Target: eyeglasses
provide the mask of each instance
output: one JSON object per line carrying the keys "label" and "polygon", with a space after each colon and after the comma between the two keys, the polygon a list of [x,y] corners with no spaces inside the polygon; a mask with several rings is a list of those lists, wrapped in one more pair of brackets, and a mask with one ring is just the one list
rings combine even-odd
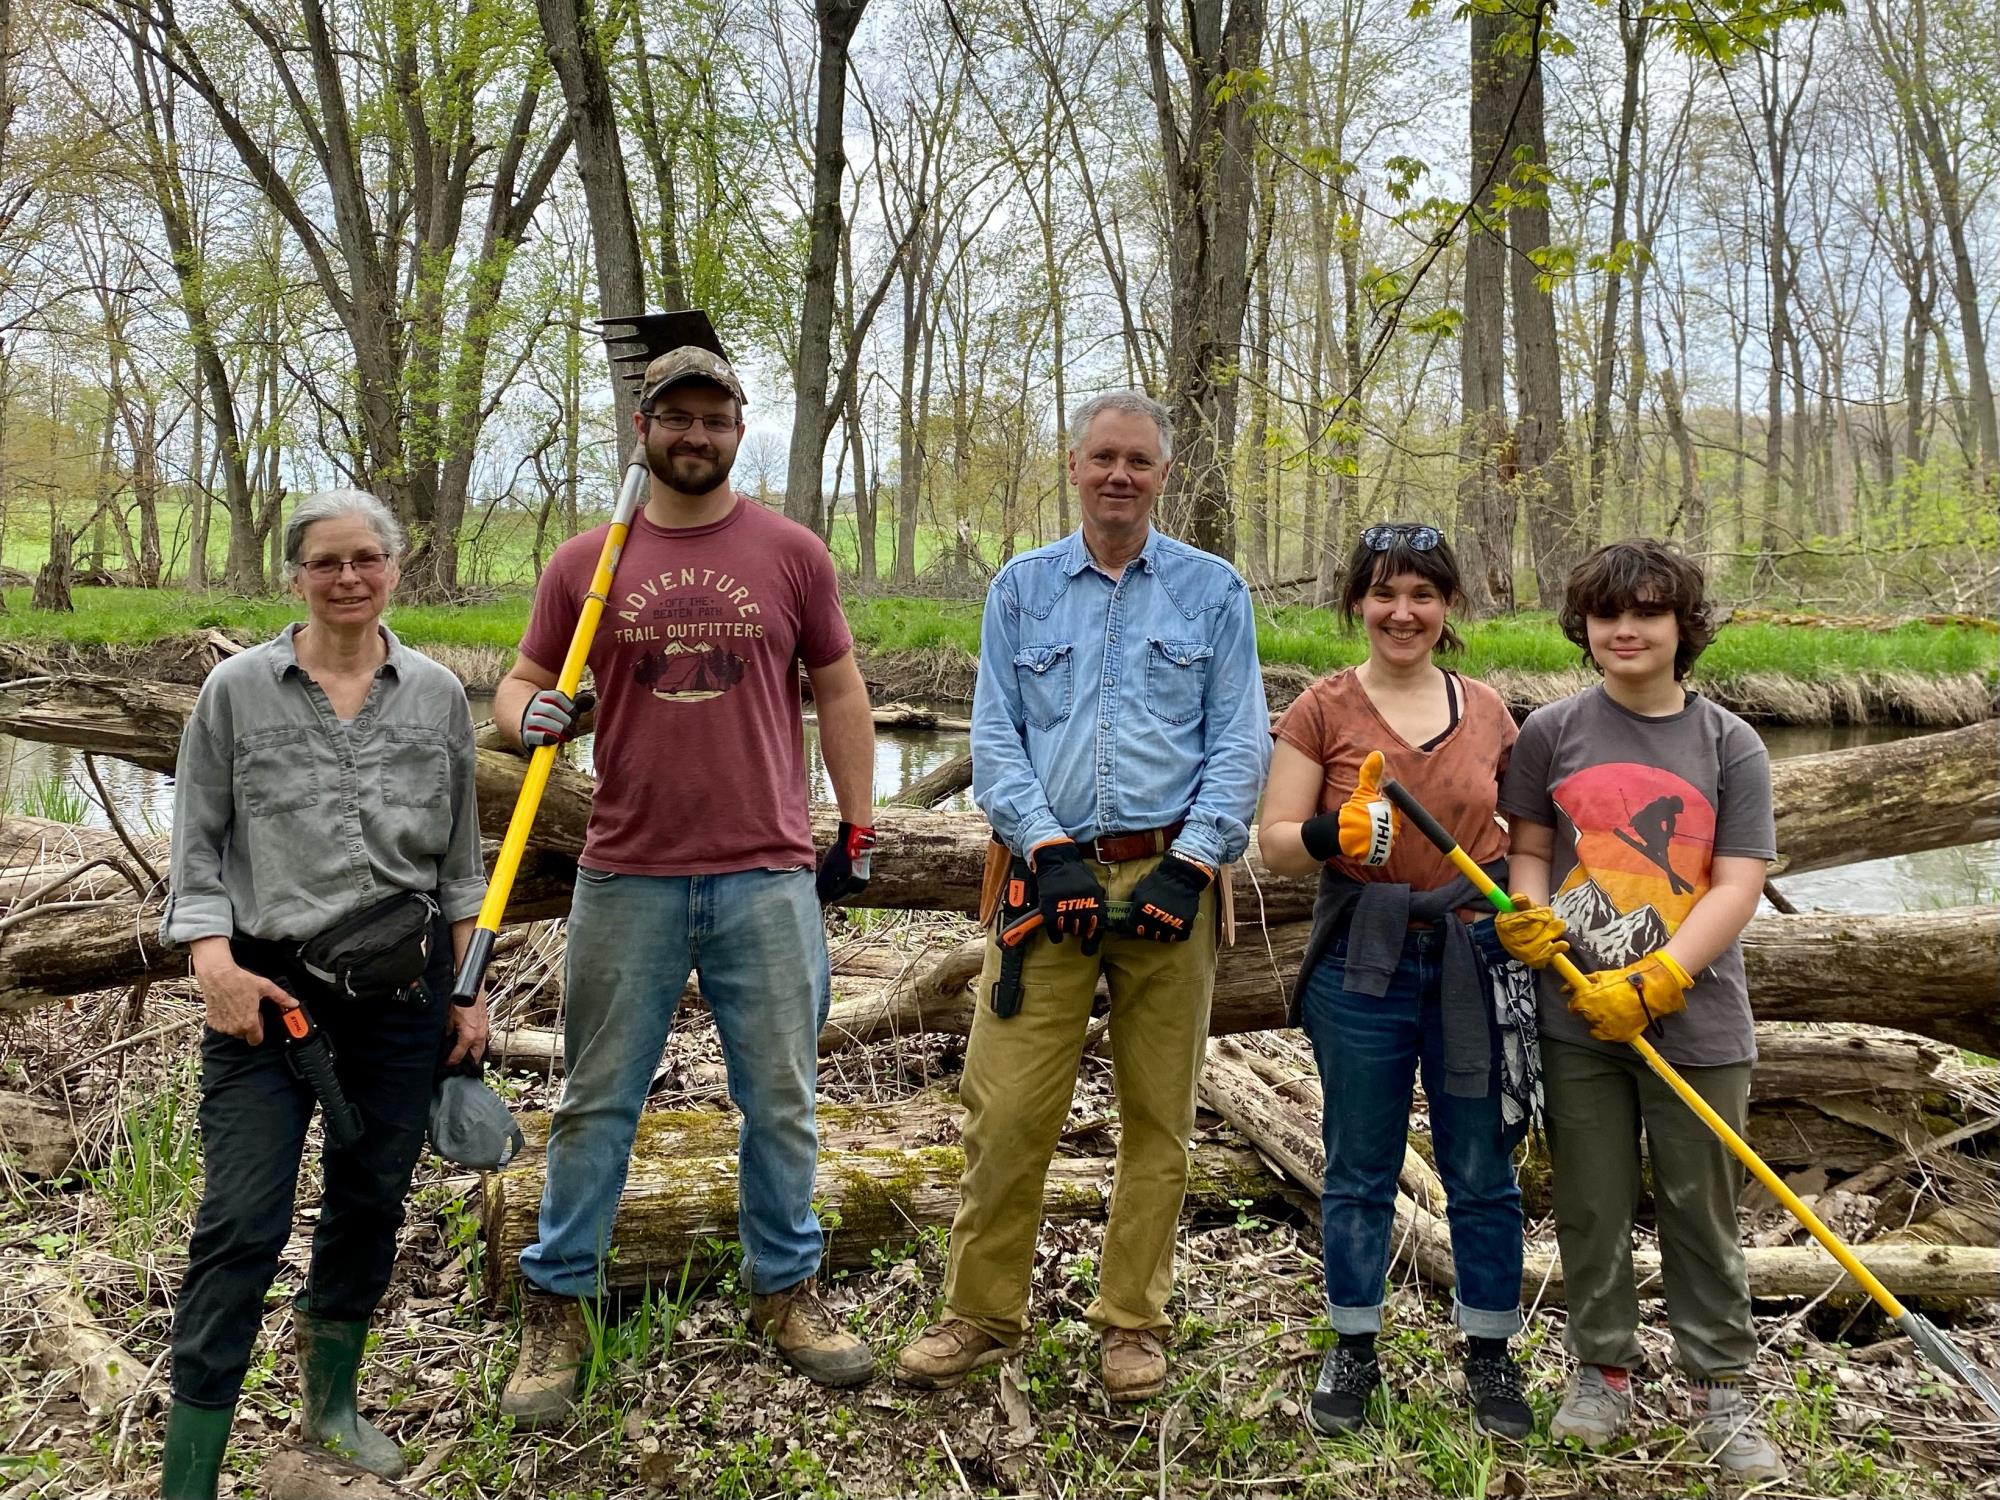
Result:
{"label": "eyeglasses", "polygon": [[646,413],[648,421],[657,423],[670,432],[688,432],[698,421],[707,433],[720,435],[733,432],[739,423],[736,417],[725,415],[709,415],[698,418],[687,413],[673,412],[669,413]]}
{"label": "eyeglasses", "polygon": [[378,551],[359,554],[350,558],[316,558],[303,563],[302,568],[311,578],[322,582],[331,581],[339,577],[344,569],[351,567],[358,577],[369,578],[380,576],[384,571],[389,560],[388,553]]}
{"label": "eyeglasses", "polygon": [[1440,530],[1427,525],[1404,523],[1385,523],[1368,527],[1361,534],[1361,543],[1373,552],[1386,552],[1402,540],[1414,551],[1425,552],[1438,548],[1443,539]]}

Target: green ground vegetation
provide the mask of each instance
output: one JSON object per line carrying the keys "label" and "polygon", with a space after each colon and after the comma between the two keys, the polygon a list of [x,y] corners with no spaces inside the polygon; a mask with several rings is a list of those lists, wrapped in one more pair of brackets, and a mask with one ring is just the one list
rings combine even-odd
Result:
{"label": "green ground vegetation", "polygon": [[[1827,681],[1859,672],[1992,673],[2000,666],[2000,636],[1975,626],[1912,623],[1886,631],[1755,622],[1727,625],[1701,661],[1699,673],[1715,681],[1758,673],[1780,674],[1806,681]],[[250,599],[221,594],[191,595],[176,589],[78,588],[72,615],[32,611],[27,589],[5,589],[0,642],[139,646],[189,631],[216,627],[266,636],[301,615],[301,606],[291,598]],[[848,615],[858,641],[870,653],[929,650],[976,654],[981,608],[977,601],[881,596],[849,599]],[[484,601],[446,605],[397,604],[390,615],[395,630],[413,646],[481,647],[511,652],[526,628],[531,596],[514,590]],[[1580,655],[1546,614],[1528,612],[1460,626],[1467,645],[1454,664],[1474,676],[1495,671],[1559,671],[1581,666]],[[1301,604],[1259,609],[1259,651],[1263,662],[1326,671],[1358,662],[1364,653],[1363,641],[1325,610]]]}

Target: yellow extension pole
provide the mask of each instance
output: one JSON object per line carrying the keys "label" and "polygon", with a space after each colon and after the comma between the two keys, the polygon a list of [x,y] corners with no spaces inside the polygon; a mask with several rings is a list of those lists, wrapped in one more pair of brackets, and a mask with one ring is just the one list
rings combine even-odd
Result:
{"label": "yellow extension pole", "polygon": [[[453,990],[454,1004],[470,1005],[478,994],[559,746],[550,744],[532,751],[510,822],[498,852],[474,932],[456,977]],[[647,495],[649,475],[642,444],[635,446],[626,468],[613,518],[555,686],[575,698],[632,521]]]}

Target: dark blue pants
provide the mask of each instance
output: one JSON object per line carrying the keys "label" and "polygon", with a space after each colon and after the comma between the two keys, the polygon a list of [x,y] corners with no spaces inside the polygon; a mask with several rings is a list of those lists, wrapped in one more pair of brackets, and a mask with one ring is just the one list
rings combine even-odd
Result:
{"label": "dark blue pants", "polygon": [[1520,1136],[1502,1128],[1498,1036],[1489,1028],[1494,1053],[1487,1097],[1469,1100],[1445,1093],[1441,1003],[1442,931],[1412,928],[1387,992],[1381,997],[1349,994],[1344,987],[1346,941],[1338,940],[1315,967],[1304,992],[1304,1025],[1312,1042],[1323,1087],[1325,1168],[1321,1207],[1330,1324],[1336,1333],[1377,1332],[1390,1257],[1395,1195],[1408,1133],[1414,1075],[1422,1072],[1437,1166],[1445,1188],[1456,1276],[1455,1321],[1470,1336],[1504,1339],[1519,1331],[1524,1219],[1510,1152]]}
{"label": "dark blue pants", "polygon": [[[175,1399],[203,1409],[227,1409],[236,1402],[261,1322],[264,1301],[292,1229],[295,1193],[314,1096],[289,1070],[267,1010],[264,1039],[259,1045],[203,1029],[201,1125],[205,1182],[173,1325],[171,1386]],[[388,1285],[411,1177],[423,1143],[452,977],[450,933],[440,921],[424,988],[408,1001],[343,1000],[309,980],[284,975],[264,946],[238,942],[237,962],[260,973],[286,978],[333,1044],[340,1085],[363,1118],[364,1135],[355,1148],[322,1152],[324,1186],[304,1301],[315,1316],[334,1321],[366,1321]]]}

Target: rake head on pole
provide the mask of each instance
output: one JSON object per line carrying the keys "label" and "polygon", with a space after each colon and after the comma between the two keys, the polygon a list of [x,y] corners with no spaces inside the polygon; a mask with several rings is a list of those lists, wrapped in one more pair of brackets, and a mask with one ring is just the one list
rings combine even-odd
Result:
{"label": "rake head on pole", "polygon": [[604,341],[613,347],[611,358],[619,378],[635,386],[643,380],[645,370],[652,360],[674,349],[691,345],[704,349],[727,361],[728,355],[705,310],[685,309],[596,320]]}
{"label": "rake head on pole", "polygon": [[1893,1322],[1910,1337],[1917,1348],[1933,1366],[1946,1371],[1983,1400],[1996,1415],[2000,1417],[2000,1392],[1992,1378],[1946,1335],[1920,1313],[1908,1309]]}

